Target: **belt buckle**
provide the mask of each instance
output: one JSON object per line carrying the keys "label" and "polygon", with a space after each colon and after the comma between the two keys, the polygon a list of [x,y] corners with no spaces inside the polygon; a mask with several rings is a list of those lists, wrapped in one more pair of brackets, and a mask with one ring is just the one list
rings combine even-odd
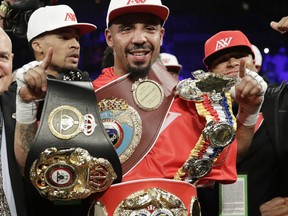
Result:
{"label": "belt buckle", "polygon": [[207,123],[203,131],[203,135],[205,139],[210,141],[211,147],[216,148],[223,148],[232,143],[235,137],[236,136],[232,126],[229,124],[225,122],[217,122],[211,121]]}
{"label": "belt buckle", "polygon": [[30,169],[30,180],[40,194],[50,200],[73,200],[84,199],[93,193],[101,192],[104,191],[110,187],[112,183],[117,177],[112,165],[107,159],[91,157],[87,150],[80,148],[76,148],[58,149],[54,147],[51,147],[42,152],[39,158],[34,161]]}

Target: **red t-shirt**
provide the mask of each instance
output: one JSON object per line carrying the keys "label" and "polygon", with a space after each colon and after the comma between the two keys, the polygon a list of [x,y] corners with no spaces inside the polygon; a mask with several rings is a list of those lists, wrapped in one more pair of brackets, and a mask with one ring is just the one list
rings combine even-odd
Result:
{"label": "red t-shirt", "polygon": [[[178,97],[176,97],[173,102],[156,143],[146,156],[130,171],[123,177],[123,181],[127,181],[148,178],[165,178],[172,179],[180,167],[182,167],[185,162],[188,158],[191,151],[197,142],[206,122],[204,118],[198,115],[194,102],[184,100]],[[202,178],[198,183],[198,185],[209,184],[214,180],[223,183],[232,183],[237,179],[236,164],[237,144],[236,140],[220,154],[216,163],[220,165],[214,166],[211,172]],[[98,78],[92,82],[95,90],[112,81],[120,77],[114,74],[113,68],[106,68]],[[225,158],[224,161],[221,159]]]}

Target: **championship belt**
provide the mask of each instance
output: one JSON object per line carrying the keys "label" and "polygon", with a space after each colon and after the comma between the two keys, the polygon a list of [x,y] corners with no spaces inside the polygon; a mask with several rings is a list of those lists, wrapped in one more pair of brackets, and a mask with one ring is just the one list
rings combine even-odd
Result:
{"label": "championship belt", "polygon": [[123,175],[133,168],[149,151],[155,142],[168,112],[170,106],[174,98],[174,92],[177,81],[173,76],[169,74],[163,64],[157,62],[152,65],[147,77],[134,82],[129,79],[128,74],[104,86],[96,91],[96,95],[98,103],[101,118],[108,134],[119,156],[122,165]]}
{"label": "championship belt", "polygon": [[41,195],[51,201],[66,201],[81,200],[87,198],[89,195],[107,190],[112,184],[120,182],[122,178],[122,173],[121,164],[115,149],[111,143],[100,118],[94,91],[91,82],[79,81],[65,81],[47,78],[49,87],[45,98],[39,127],[35,137],[35,140],[29,152],[25,168],[25,175],[28,179],[29,191],[36,189]]}
{"label": "championship belt", "polygon": [[[206,125],[195,146],[192,150],[189,157],[186,162],[178,171],[174,177],[174,179],[188,181],[186,182],[194,183],[201,178],[209,173],[215,165],[219,155],[225,150],[230,151],[226,148],[232,143],[235,138],[235,134],[237,126],[234,114],[233,116],[231,99],[229,89],[237,83],[237,79],[223,76],[198,70],[192,73],[196,79],[193,80],[190,78],[183,80],[176,86],[176,93],[180,97],[186,100],[194,101],[198,114],[206,119]],[[221,165],[221,163],[216,164]]]}
{"label": "championship belt", "polygon": [[197,197],[196,187],[186,182],[166,179],[144,179],[142,180],[136,180],[113,185],[101,196],[95,202],[91,207],[88,214],[90,216],[117,216],[121,215],[134,216],[138,215],[149,216],[167,215],[168,216],[200,216],[200,206]]}

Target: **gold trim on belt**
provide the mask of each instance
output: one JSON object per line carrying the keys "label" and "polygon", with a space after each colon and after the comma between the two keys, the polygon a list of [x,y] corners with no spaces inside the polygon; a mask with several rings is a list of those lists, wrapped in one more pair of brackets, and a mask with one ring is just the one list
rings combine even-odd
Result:
{"label": "gold trim on belt", "polygon": [[87,198],[90,194],[104,191],[110,187],[112,183],[117,177],[112,166],[109,161],[103,158],[96,158],[91,156],[85,149],[79,148],[58,149],[54,147],[51,147],[42,152],[37,160],[35,160],[30,169],[30,178],[33,185],[34,185],[41,195],[51,200],[75,200]]}

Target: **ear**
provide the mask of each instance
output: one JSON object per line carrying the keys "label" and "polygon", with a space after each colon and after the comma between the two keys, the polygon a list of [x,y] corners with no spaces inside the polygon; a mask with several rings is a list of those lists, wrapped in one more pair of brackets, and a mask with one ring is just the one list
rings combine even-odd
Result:
{"label": "ear", "polygon": [[31,45],[33,50],[35,51],[33,52],[41,53],[42,51],[41,41],[37,39],[33,40]]}
{"label": "ear", "polygon": [[111,29],[106,28],[105,30],[105,34],[106,42],[108,46],[113,47],[114,43],[113,42],[112,36],[110,30]]}
{"label": "ear", "polygon": [[162,26],[160,32],[160,38],[161,36],[160,41],[161,41],[160,43],[161,47],[163,44],[163,40],[165,32],[165,30]]}

